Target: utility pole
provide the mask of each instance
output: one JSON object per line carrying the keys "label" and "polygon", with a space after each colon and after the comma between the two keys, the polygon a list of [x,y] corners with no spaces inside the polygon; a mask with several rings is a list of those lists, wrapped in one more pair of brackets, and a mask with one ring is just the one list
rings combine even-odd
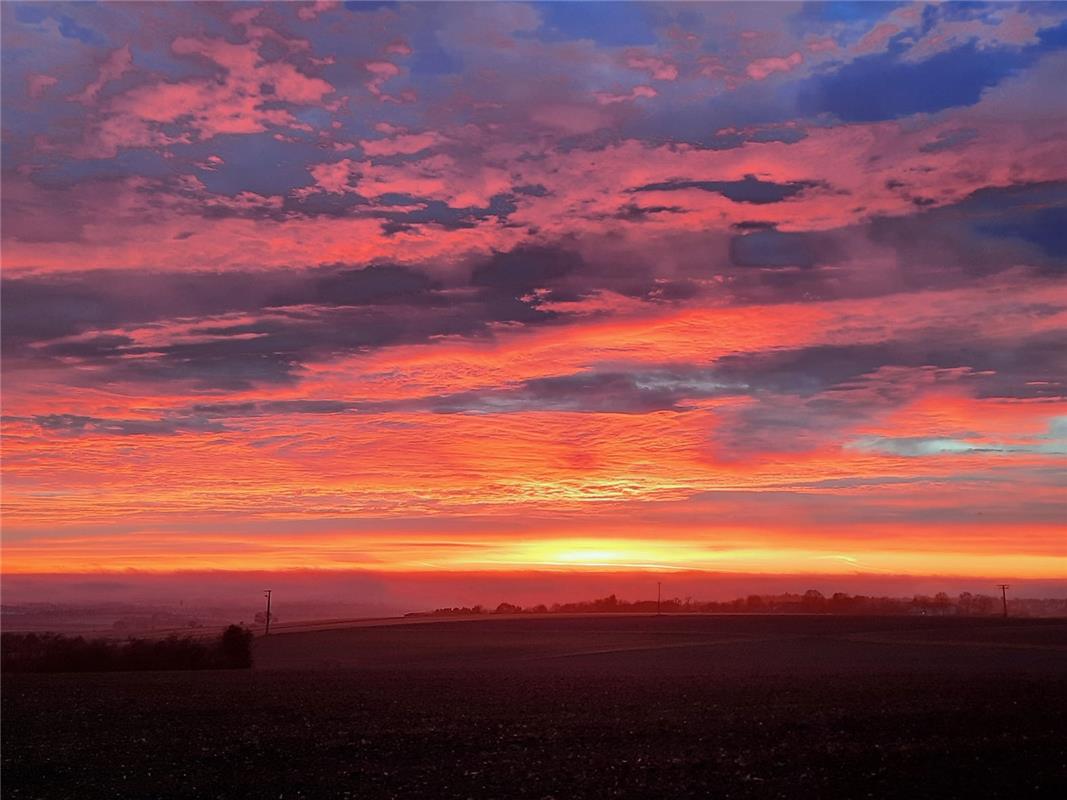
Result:
{"label": "utility pole", "polygon": [[1002,595],[1002,599],[1003,617],[1006,618],[1008,617],[1008,613],[1006,599],[1006,590],[1011,586],[1006,584],[1000,584],[996,586],[1001,589]]}
{"label": "utility pole", "polygon": [[661,615],[661,582],[657,581],[657,616]]}
{"label": "utility pole", "polygon": [[269,589],[264,591],[264,595],[266,599],[266,612],[265,631],[265,635],[269,635],[271,616],[271,598],[272,590]]}

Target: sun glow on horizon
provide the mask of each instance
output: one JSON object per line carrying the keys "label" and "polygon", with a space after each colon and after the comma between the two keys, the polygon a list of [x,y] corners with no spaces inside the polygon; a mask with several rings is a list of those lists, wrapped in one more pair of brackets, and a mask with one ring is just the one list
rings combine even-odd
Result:
{"label": "sun glow on horizon", "polygon": [[[795,533],[783,532],[745,544],[738,531],[716,534],[725,544],[714,547],[701,540],[681,539],[673,541],[615,537],[554,537],[514,542],[505,537],[472,537],[453,542],[413,538],[400,545],[389,536],[305,535],[298,545],[283,540],[273,543],[252,537],[230,537],[226,543],[216,537],[130,536],[105,542],[93,537],[54,538],[47,553],[15,543],[5,545],[3,574],[24,574],[134,571],[152,573],[210,570],[283,571],[306,570],[402,573],[635,572],[681,572],[779,575],[792,574],[831,575],[939,575],[965,577],[1004,576],[1037,579],[1056,579],[1067,575],[1067,554],[1055,551],[1041,554],[963,552],[910,545],[893,549],[871,547],[843,552],[837,547],[813,541],[798,546]],[[161,547],[186,551],[179,557],[161,557]]]}
{"label": "sun glow on horizon", "polygon": [[975,576],[1000,574],[1004,571],[1030,577],[1052,578],[1067,575],[1067,556],[1038,558],[1020,554],[979,554],[951,552],[916,552],[873,549],[846,554],[785,545],[777,546],[712,548],[697,542],[657,542],[653,544],[628,540],[582,540],[548,540],[506,548],[496,557],[452,561],[451,566],[458,569],[522,569],[680,571],[776,574],[799,573],[824,574],[938,574]]}

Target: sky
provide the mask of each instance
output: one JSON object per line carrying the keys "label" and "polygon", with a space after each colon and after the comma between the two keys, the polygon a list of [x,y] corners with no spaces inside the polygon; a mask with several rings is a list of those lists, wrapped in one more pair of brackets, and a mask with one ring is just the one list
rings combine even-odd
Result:
{"label": "sky", "polygon": [[905,3],[311,3],[3,3],[2,20],[3,575],[8,576],[360,572],[378,580],[487,581],[500,593],[511,576],[625,574],[775,576],[872,586],[888,577],[1039,581],[1067,592],[1067,34],[1067,3]]}

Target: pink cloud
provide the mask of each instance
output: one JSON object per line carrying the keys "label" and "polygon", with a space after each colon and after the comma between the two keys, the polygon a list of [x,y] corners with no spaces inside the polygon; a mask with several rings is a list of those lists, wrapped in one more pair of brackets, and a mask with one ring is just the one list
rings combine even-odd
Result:
{"label": "pink cloud", "polygon": [[246,8],[232,14],[230,18],[231,24],[242,26],[246,26],[249,24],[262,13],[263,8]]}
{"label": "pink cloud", "polygon": [[698,61],[699,67],[699,74],[703,76],[721,78],[726,79],[729,75],[729,70],[721,60],[714,56],[706,55],[700,57]]}
{"label": "pink cloud", "polygon": [[807,41],[806,45],[809,51],[813,53],[831,52],[837,49],[837,42],[831,37],[825,37],[811,39]]}
{"label": "pink cloud", "polygon": [[1040,6],[1035,6],[1035,13],[1023,12],[1008,8],[999,9],[987,19],[961,20],[943,19],[925,36],[906,52],[905,57],[910,60],[922,60],[949,49],[975,40],[979,48],[1009,45],[1020,46],[1031,44],[1037,41],[1037,32],[1043,27],[1052,24],[1051,20],[1042,16]]}
{"label": "pink cloud", "polygon": [[884,50],[890,38],[900,32],[900,28],[894,24],[885,22],[877,25],[870,31],[856,44],[855,51],[858,54],[862,54],[871,53]]}
{"label": "pink cloud", "polygon": [[196,163],[196,166],[203,170],[214,171],[218,169],[218,167],[225,163],[221,157],[217,155],[209,155],[204,161]]}
{"label": "pink cloud", "polygon": [[307,129],[288,110],[265,106],[269,102],[285,102],[300,105],[318,105],[334,88],[324,80],[306,75],[286,60],[266,61],[261,58],[259,40],[236,45],[221,39],[179,37],[172,44],[172,51],[179,55],[204,58],[223,68],[225,74],[223,80],[205,79],[143,84],[113,98],[103,110],[105,116],[94,126],[87,152],[99,156],[112,155],[120,147],[153,146],[188,140],[188,135],[171,136],[160,131],[158,126],[179,123],[202,140],[221,134],[259,133],[271,126]]}
{"label": "pink cloud", "polygon": [[798,51],[786,57],[772,57],[757,59],[749,63],[745,72],[754,80],[762,80],[777,72],[789,72],[803,62],[803,55]]}
{"label": "pink cloud", "polygon": [[652,87],[645,85],[640,85],[633,88],[629,93],[594,92],[594,95],[598,103],[602,105],[608,105],[635,100],[639,98],[651,98],[657,96],[658,92]]}
{"label": "pink cloud", "polygon": [[[314,167],[306,193],[342,193],[351,187],[372,201],[392,192],[439,200],[455,207],[486,207],[491,197],[519,185],[545,185],[546,194],[519,196],[509,228],[490,222],[456,232],[429,228],[385,238],[376,219],[278,220],[234,219],[214,221],[208,232],[174,243],[173,236],[202,225],[203,204],[217,198],[170,200],[165,186],[146,192],[132,185],[120,189],[96,182],[66,193],[62,208],[48,192],[27,186],[16,203],[15,184],[5,185],[5,213],[18,215],[5,221],[5,230],[34,231],[33,235],[4,241],[6,266],[52,268],[84,264],[137,267],[157,261],[165,266],[309,263],[384,257],[441,257],[459,252],[506,249],[533,226],[546,238],[581,235],[605,248],[598,236],[611,232],[628,252],[639,246],[662,266],[678,256],[680,236],[708,236],[745,220],[775,224],[782,230],[823,230],[860,223],[870,215],[891,216],[913,213],[912,197],[930,198],[938,205],[957,202],[981,187],[1063,179],[1060,141],[1067,132],[1064,122],[1041,105],[1003,113],[1009,83],[964,115],[922,128],[903,128],[896,122],[817,129],[797,143],[751,143],[733,150],[716,151],[682,145],[657,146],[626,140],[595,151],[545,152],[543,157],[517,160],[512,150],[488,147],[477,162],[442,153],[399,164],[375,164],[348,159]],[[630,189],[676,176],[716,175],[720,180],[742,180],[748,173],[776,183],[824,178],[828,186],[810,188],[781,203],[754,206],[696,189],[640,193],[640,205],[682,207],[685,213],[664,214],[643,223],[639,237],[614,218],[621,206],[635,201]],[[960,124],[980,131],[968,148],[929,153],[919,147]],[[906,175],[907,191],[887,188],[887,183]],[[886,253],[867,244],[865,258],[886,259]],[[813,174],[812,164],[831,165]]]}
{"label": "pink cloud", "polygon": [[129,45],[126,45],[111,52],[100,66],[97,78],[90,83],[79,93],[71,96],[70,100],[86,105],[90,105],[95,102],[98,94],[105,85],[123,75],[130,67],[133,62]]}
{"label": "pink cloud", "polygon": [[418,160],[392,164],[374,164],[369,161],[358,162],[349,159],[314,165],[309,168],[314,180],[314,185],[296,190],[293,194],[300,197],[319,191],[341,194],[354,188],[363,196],[372,199],[391,194],[401,194],[442,201],[454,207],[484,207],[490,202],[490,198],[511,188],[511,178],[505,170],[481,165],[464,164],[445,154],[435,154]]}
{"label": "pink cloud", "polygon": [[652,79],[672,81],[677,79],[679,74],[677,66],[670,60],[656,56],[649,55],[639,51],[628,51],[623,59],[626,66],[632,69],[647,71]]}
{"label": "pink cloud", "polygon": [[[377,220],[336,221],[334,230],[314,220],[292,219],[283,224],[292,240],[278,245],[279,222],[245,219],[212,222],[211,230],[227,230],[227,237],[200,235],[172,244],[173,235],[202,225],[202,208],[188,199],[169,205],[166,186],[155,191],[153,204],[132,188],[112,198],[100,184],[88,184],[87,195],[65,191],[66,205],[57,209],[53,195],[36,193],[34,203],[4,204],[13,212],[25,207],[26,216],[5,230],[34,230],[33,236],[5,242],[5,264],[14,268],[76,264],[139,266],[158,256],[167,263],[242,264],[253,254],[265,264],[321,262],[327,252],[334,256],[400,252],[406,258],[455,252],[461,245],[478,250],[502,249],[532,228],[539,237],[598,236],[611,230],[630,245],[630,225],[620,224],[617,215],[624,205],[674,207],[682,210],[646,217],[636,238],[658,259],[674,257],[666,243],[672,237],[724,232],[741,221],[774,224],[784,231],[822,230],[858,224],[870,217],[913,214],[916,197],[933,206],[956,203],[982,187],[1064,179],[1062,143],[1067,123],[1044,99],[1058,86],[1063,67],[1057,57],[986,92],[981,102],[950,117],[907,126],[895,121],[812,129],[798,142],[751,142],[739,148],[717,151],[675,143],[664,145],[624,139],[594,150],[557,150],[549,137],[540,145],[500,143],[485,128],[413,133],[395,125],[379,124],[380,139],[365,140],[381,155],[411,152],[431,139],[403,138],[436,135],[449,138],[449,151],[393,165],[350,159],[309,175],[307,192],[342,192],[350,186],[372,201],[392,191],[442,201],[454,207],[485,207],[492,196],[519,186],[544,186],[543,194],[518,194],[507,228],[491,219],[459,232],[429,227],[385,238]],[[210,132],[198,115],[183,121],[179,131],[121,110],[122,94],[105,104],[109,112],[94,124],[94,142],[102,152],[124,146],[164,147],[175,141],[194,141]],[[632,193],[633,187],[713,175],[719,180],[741,180],[751,174],[766,182],[823,180],[782,202],[758,205],[735,202],[717,193],[693,189]],[[586,104],[532,106],[533,122],[552,130],[589,131],[610,123],[615,105]],[[186,83],[153,85],[163,96],[159,116],[186,109],[210,109],[216,89]],[[977,131],[967,147],[928,152],[923,146],[960,127]],[[49,226],[56,231],[85,230],[92,235],[75,242],[49,239]],[[233,45],[232,61],[254,45]],[[192,100],[168,95],[170,90],[194,93]],[[217,90],[225,92],[232,79],[225,74]],[[359,246],[345,237],[358,229]],[[254,99],[246,114],[259,115]],[[284,129],[271,132],[286,141]],[[54,146],[42,140],[37,150]]]}
{"label": "pink cloud", "polygon": [[143,119],[121,114],[111,114],[89,126],[85,142],[74,148],[74,154],[80,157],[91,158],[105,158],[114,156],[121,148],[139,147],[160,148],[179,143],[188,143],[193,140],[189,134],[169,135]]}
{"label": "pink cloud", "polygon": [[231,24],[244,28],[245,35],[250,39],[272,39],[282,44],[292,51],[302,51],[310,49],[310,42],[304,39],[289,38],[268,27],[253,23],[262,14],[263,8],[246,8],[232,14],[230,18]]}
{"label": "pink cloud", "polygon": [[350,189],[350,182],[356,162],[346,159],[335,162],[312,165],[309,169],[318,187],[323,191],[330,193],[343,194]]}
{"label": "pink cloud", "polygon": [[304,5],[299,8],[297,12],[298,18],[303,21],[311,21],[317,18],[321,14],[336,8],[341,4],[336,0],[317,0],[309,5]]}
{"label": "pink cloud", "polygon": [[399,75],[400,71],[398,67],[391,62],[383,61],[373,61],[365,63],[364,67],[372,76],[371,82],[368,83],[368,88],[374,95],[381,95],[381,85],[388,79]]}
{"label": "pink cloud", "polygon": [[446,138],[436,132],[429,131],[420,133],[398,133],[389,138],[376,140],[362,140],[360,144],[365,154],[369,156],[377,156],[401,154],[413,154],[446,142]]}
{"label": "pink cloud", "polygon": [[27,76],[27,92],[30,97],[36,99],[43,95],[49,88],[57,83],[58,79],[52,76],[43,74],[31,74]]}
{"label": "pink cloud", "polygon": [[391,42],[385,47],[385,52],[389,54],[395,54],[403,56],[410,55],[413,51],[411,47],[406,41],[398,39]]}

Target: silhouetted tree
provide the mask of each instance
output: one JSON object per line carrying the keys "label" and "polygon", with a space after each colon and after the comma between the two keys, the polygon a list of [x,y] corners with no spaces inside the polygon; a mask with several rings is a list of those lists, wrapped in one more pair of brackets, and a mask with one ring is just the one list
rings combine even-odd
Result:
{"label": "silhouetted tree", "polygon": [[998,603],[998,599],[988,595],[977,595],[973,597],[972,605],[973,613],[977,615],[989,615],[995,612]]}
{"label": "silhouetted tree", "polygon": [[211,668],[238,668],[251,666],[251,632],[239,626],[230,626],[217,640],[211,641],[173,635],[158,640],[131,638],[126,640],[92,639],[51,634],[32,634],[4,633],[0,638],[3,670],[16,672],[76,672],[130,670],[189,670]]}
{"label": "silhouetted tree", "polygon": [[968,592],[962,592],[959,596],[957,602],[960,614],[969,615],[973,613],[973,604],[974,596]]}
{"label": "silhouetted tree", "polygon": [[596,610],[614,610],[618,607],[619,602],[615,594],[612,594],[607,597],[595,600],[593,604]]}
{"label": "silhouetted tree", "polygon": [[220,648],[223,661],[223,666],[231,668],[245,668],[252,666],[252,647],[253,635],[251,631],[236,625],[229,625],[222,634]]}
{"label": "silhouetted tree", "polygon": [[842,613],[851,610],[855,605],[855,599],[846,593],[839,592],[835,592],[828,601],[828,606],[830,611],[836,613]]}

